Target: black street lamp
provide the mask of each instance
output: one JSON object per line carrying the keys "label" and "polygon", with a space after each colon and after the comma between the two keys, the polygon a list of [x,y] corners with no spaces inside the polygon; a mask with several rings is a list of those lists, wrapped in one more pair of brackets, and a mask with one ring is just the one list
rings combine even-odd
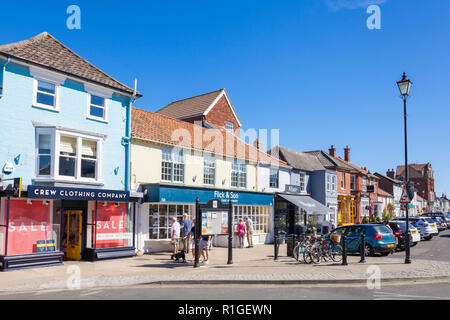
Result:
{"label": "black street lamp", "polygon": [[[405,187],[408,188],[409,186],[408,164],[407,149],[407,111],[406,102],[410,92],[412,85],[412,81],[408,80],[405,73],[403,73],[402,80],[397,82],[398,87],[401,93],[404,104],[404,129],[405,151]],[[405,204],[406,214],[406,226],[405,249],[405,253],[406,255],[405,260],[405,264],[411,264],[410,249],[410,241],[409,218],[409,214],[408,210],[409,208],[409,204]]]}

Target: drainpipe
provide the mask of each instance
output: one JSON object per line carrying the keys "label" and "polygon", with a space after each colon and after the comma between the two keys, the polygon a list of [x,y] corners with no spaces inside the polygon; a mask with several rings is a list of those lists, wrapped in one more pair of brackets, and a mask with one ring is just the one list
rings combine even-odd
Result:
{"label": "drainpipe", "polygon": [[2,98],[4,94],[3,95],[4,87],[4,81],[6,69],[6,67],[10,62],[10,58],[8,55],[7,58],[2,68],[2,79],[0,87],[1,88],[0,93],[0,98]]}
{"label": "drainpipe", "polygon": [[135,101],[137,92],[137,78],[134,81],[134,88],[133,93],[127,105],[127,111],[126,109],[127,114],[126,131],[126,136],[124,140],[126,148],[125,171],[125,191],[131,191],[131,162],[131,124],[131,113],[132,103]]}

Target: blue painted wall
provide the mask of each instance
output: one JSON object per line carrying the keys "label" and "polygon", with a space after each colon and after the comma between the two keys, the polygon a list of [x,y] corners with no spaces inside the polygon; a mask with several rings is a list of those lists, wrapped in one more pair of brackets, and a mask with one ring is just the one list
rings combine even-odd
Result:
{"label": "blue painted wall", "polygon": [[87,119],[87,93],[82,82],[66,79],[60,90],[60,112],[55,112],[33,107],[33,80],[28,67],[11,62],[7,67],[3,79],[3,96],[0,100],[1,122],[0,157],[0,172],[7,161],[12,163],[16,159],[14,172],[6,176],[3,171],[4,178],[22,177],[24,185],[31,184],[36,175],[36,160],[35,129],[31,121],[43,123],[53,126],[60,126],[71,129],[107,135],[103,145],[103,157],[102,176],[105,189],[123,190],[125,181],[125,148],[122,144],[122,139],[126,134],[126,106],[130,97],[113,95],[108,104],[108,123]]}

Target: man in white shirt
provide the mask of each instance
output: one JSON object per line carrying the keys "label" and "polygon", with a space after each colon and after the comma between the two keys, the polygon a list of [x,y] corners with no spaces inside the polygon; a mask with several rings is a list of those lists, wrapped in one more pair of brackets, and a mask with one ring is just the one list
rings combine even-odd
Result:
{"label": "man in white shirt", "polygon": [[179,245],[180,239],[180,225],[177,220],[176,217],[172,217],[171,237],[171,242],[174,248],[173,254],[177,254],[178,252]]}
{"label": "man in white shirt", "polygon": [[252,248],[253,246],[253,241],[252,237],[253,233],[253,223],[251,219],[246,216],[245,215],[244,219],[246,227],[248,244],[248,248]]}

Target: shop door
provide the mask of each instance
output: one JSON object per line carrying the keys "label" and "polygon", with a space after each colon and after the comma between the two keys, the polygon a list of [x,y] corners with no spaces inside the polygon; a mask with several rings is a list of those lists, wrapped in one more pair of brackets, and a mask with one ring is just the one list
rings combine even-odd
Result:
{"label": "shop door", "polygon": [[82,244],[81,246],[82,220],[82,211],[78,210],[68,210],[65,212],[66,230],[66,239],[67,243],[66,252],[66,258],[73,260],[81,260],[81,250]]}

